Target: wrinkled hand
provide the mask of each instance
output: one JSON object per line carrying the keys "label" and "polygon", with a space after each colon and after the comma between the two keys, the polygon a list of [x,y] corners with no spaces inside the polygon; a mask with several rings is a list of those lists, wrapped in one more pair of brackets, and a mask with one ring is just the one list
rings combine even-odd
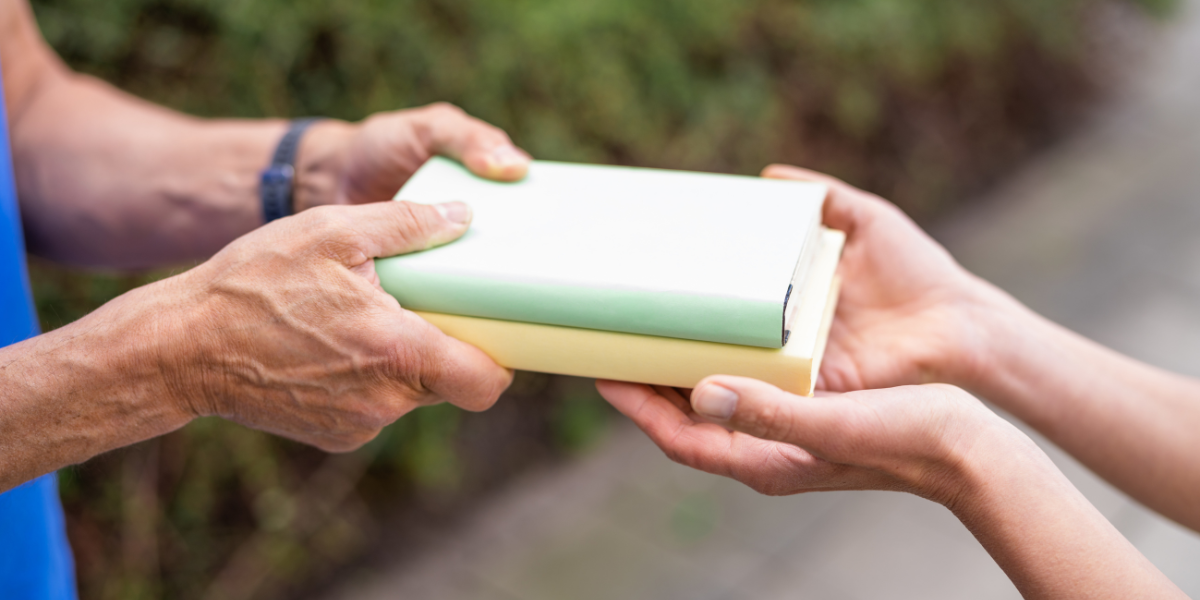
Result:
{"label": "wrinkled hand", "polygon": [[855,392],[811,398],[794,395],[754,379],[716,375],[701,382],[690,394],[672,388],[599,380],[596,387],[606,399],[638,425],[672,460],[687,466],[740,481],[759,492],[771,495],[787,495],[811,491],[848,490],[889,490],[910,492],[946,504],[954,503],[969,479],[966,468],[981,441],[1032,445],[1022,434],[964,391],[941,384]]}
{"label": "wrinkled hand", "polygon": [[316,123],[304,137],[298,152],[295,199],[297,212],[315,206],[329,204],[357,204],[390,200],[411,175],[433,155],[442,155],[458,160],[478,175],[502,181],[517,181],[526,175],[530,159],[527,154],[514,146],[504,131],[472,117],[453,105],[437,103],[424,107],[376,114],[357,124],[330,120]]}
{"label": "wrinkled hand", "polygon": [[418,406],[444,401],[472,411],[490,407],[509,383],[512,375],[477,349],[449,337],[401,306],[380,288],[372,259],[420,250],[456,239],[467,230],[471,211],[460,202],[428,207],[399,201],[357,206],[325,206],[270,224],[235,241],[207,262],[187,272],[136,292],[157,295],[158,305],[170,307],[158,318],[155,340],[175,340],[158,355],[173,400],[193,416],[216,415],[333,451],[352,450],[374,437],[380,429]]}
{"label": "wrinkled hand", "polygon": [[847,233],[847,240],[840,266],[842,289],[816,389],[846,391],[943,381],[968,386],[986,366],[987,332],[983,324],[991,322],[1001,306],[1013,304],[1004,294],[964,270],[952,257],[894,205],[828,176],[796,167],[773,165],[763,171],[765,177],[811,181],[827,184],[831,190],[824,209],[824,225]]}

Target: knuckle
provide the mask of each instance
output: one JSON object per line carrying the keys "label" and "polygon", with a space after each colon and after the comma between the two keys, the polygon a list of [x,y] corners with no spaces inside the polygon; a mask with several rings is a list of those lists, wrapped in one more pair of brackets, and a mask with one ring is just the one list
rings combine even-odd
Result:
{"label": "knuckle", "polygon": [[309,235],[324,239],[341,239],[353,230],[350,227],[351,221],[346,214],[344,207],[325,205],[306,210],[298,216],[304,229]]}
{"label": "knuckle", "polygon": [[408,241],[426,239],[434,233],[434,217],[436,213],[436,209],[430,206],[405,201],[395,202],[397,215],[404,225],[401,229],[401,234],[406,236]]}
{"label": "knuckle", "polygon": [[392,111],[390,112],[381,112],[375,113],[363,119],[362,124],[366,127],[371,128],[378,127],[382,124],[394,122],[405,111]]}
{"label": "knuckle", "polygon": [[654,440],[667,457],[675,463],[689,467],[707,471],[707,469],[702,468],[702,463],[700,451],[696,448],[689,446],[677,443],[675,438],[667,438],[661,435],[654,436]]}
{"label": "knuckle", "polygon": [[769,401],[761,404],[750,416],[750,424],[756,436],[780,440],[785,440],[791,438],[792,424],[787,414],[778,402]]}
{"label": "knuckle", "polygon": [[488,387],[468,409],[474,411],[481,411],[489,409],[497,403],[511,384],[513,377],[511,372],[505,371],[503,375],[498,377],[491,377]]}
{"label": "knuckle", "polygon": [[356,249],[364,247],[365,241],[355,228],[353,222],[341,207],[329,206],[321,206],[306,211],[301,215],[303,219],[300,224],[304,232],[296,241],[303,244],[304,250],[328,257],[340,260],[356,253]]}
{"label": "knuckle", "polygon": [[448,102],[440,101],[428,105],[422,109],[425,114],[424,116],[431,121],[457,120],[467,117],[466,111],[456,105],[452,104]]}
{"label": "knuckle", "polygon": [[669,460],[685,466],[692,466],[693,453],[667,444],[659,443],[660,447]]}
{"label": "knuckle", "polygon": [[460,408],[472,412],[481,412],[489,409],[498,402],[500,395],[492,393],[485,393],[457,403]]}
{"label": "knuckle", "polygon": [[438,101],[428,105],[429,110],[438,114],[457,116],[466,114],[464,110],[455,104],[445,101]]}
{"label": "knuckle", "polygon": [[789,491],[782,482],[769,477],[761,478],[753,478],[747,485],[761,495],[776,497],[786,495]]}

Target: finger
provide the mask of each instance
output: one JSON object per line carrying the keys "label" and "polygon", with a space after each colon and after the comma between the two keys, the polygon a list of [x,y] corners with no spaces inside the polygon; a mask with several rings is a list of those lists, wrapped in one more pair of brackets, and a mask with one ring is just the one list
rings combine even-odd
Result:
{"label": "finger", "polygon": [[434,205],[426,205],[400,201],[390,201],[351,206],[328,206],[311,209],[297,216],[296,225],[311,236],[336,243],[326,247],[334,247],[342,254],[341,259],[349,266],[356,266],[372,258],[392,256],[422,250],[450,242],[462,236],[469,227],[472,217],[470,207],[460,201]]}
{"label": "finger", "polygon": [[686,414],[692,413],[689,401],[682,395],[678,389],[666,386],[652,386],[655,392],[669,401]]}
{"label": "finger", "polygon": [[824,184],[830,189],[824,205],[822,223],[828,227],[845,232],[848,236],[853,234],[856,228],[862,225],[869,212],[891,204],[874,195],[856,188],[837,178],[811,170],[788,165],[773,164],[762,170],[762,176],[767,178],[796,180]]}
{"label": "finger", "polygon": [[437,103],[413,112],[417,127],[430,142],[433,152],[458,160],[479,176],[504,181],[518,181],[526,175],[530,161],[529,155],[515,146],[505,132],[496,127],[471,116],[459,108],[445,103]]}
{"label": "finger", "polygon": [[596,385],[602,396],[633,421],[673,461],[702,471],[735,479],[764,494],[776,495],[792,493],[807,489],[823,489],[830,486],[835,474],[843,473],[845,468],[818,459],[799,447],[760,439],[736,432],[731,432],[718,425],[696,422],[670,400],[647,385],[598,380]]}
{"label": "finger", "polygon": [[692,422],[680,408],[658,394],[651,386],[640,384],[607,380],[596,380],[597,391],[621,413],[641,426],[643,422],[656,428],[663,426],[672,427],[683,426]]}
{"label": "finger", "polygon": [[400,368],[411,369],[414,361],[417,367],[421,386],[445,401],[470,411],[480,411],[491,407],[512,382],[513,372],[497,364],[483,352],[475,347],[448,336],[412,312],[403,311],[404,327],[406,341],[397,358]]}
{"label": "finger", "polygon": [[727,447],[729,432],[718,426],[694,421],[681,407],[648,385],[602,380],[598,380],[596,386],[601,395],[645,432],[654,442],[676,461],[711,472],[722,472],[713,470],[719,461],[711,460],[681,460],[682,456],[693,456],[693,447],[714,444],[716,448]]}
{"label": "finger", "polygon": [[765,178],[805,181],[824,184],[831,187],[838,186],[849,186],[845,182],[829,175],[816,171],[790,165],[772,164],[763,169],[761,176]]}
{"label": "finger", "polygon": [[846,418],[844,404],[830,398],[808,398],[789,393],[767,383],[745,377],[717,376],[705,379],[693,391],[691,401],[693,410],[707,418],[758,438],[790,443],[821,454],[827,440],[843,434]]}
{"label": "finger", "polygon": [[729,455],[731,433],[720,426],[694,421],[678,406],[648,385],[612,381],[598,380],[596,386],[601,395],[623,414],[632,420],[669,457],[676,462],[714,474],[731,476],[731,466],[734,462]]}

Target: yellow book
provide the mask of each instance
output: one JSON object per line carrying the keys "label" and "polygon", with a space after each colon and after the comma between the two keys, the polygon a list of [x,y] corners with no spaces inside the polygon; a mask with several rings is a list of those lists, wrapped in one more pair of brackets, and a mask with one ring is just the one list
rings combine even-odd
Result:
{"label": "yellow book", "polygon": [[793,393],[811,396],[837,302],[840,281],[837,275],[837,267],[845,240],[843,232],[822,229],[821,244],[789,319],[792,326],[786,344],[778,349],[727,344],[549,325],[422,312],[417,313],[447,334],[479,348],[505,367],[522,370],[690,388],[709,375],[721,374],[751,377],[765,381]]}

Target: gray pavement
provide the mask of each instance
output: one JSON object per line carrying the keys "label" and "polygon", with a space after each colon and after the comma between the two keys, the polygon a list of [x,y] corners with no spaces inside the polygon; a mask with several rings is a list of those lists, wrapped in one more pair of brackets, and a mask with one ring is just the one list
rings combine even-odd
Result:
{"label": "gray pavement", "polygon": [[[360,572],[329,596],[333,599],[547,599],[896,598],[1017,598],[1017,591],[967,531],[941,506],[899,493],[825,493],[783,498],[764,498],[733,482],[673,465],[637,431],[622,423],[586,456],[515,480],[451,531],[428,531],[417,558]],[[1003,287],[1041,313],[1118,350],[1163,367],[1200,377],[1200,234],[1200,141],[1200,0],[1189,2],[1127,94],[1088,131],[1029,167],[1001,189],[934,232],[968,268]],[[1039,438],[1043,446],[1089,499],[1146,555],[1189,594],[1200,598],[1200,536],[1147,511]]]}

